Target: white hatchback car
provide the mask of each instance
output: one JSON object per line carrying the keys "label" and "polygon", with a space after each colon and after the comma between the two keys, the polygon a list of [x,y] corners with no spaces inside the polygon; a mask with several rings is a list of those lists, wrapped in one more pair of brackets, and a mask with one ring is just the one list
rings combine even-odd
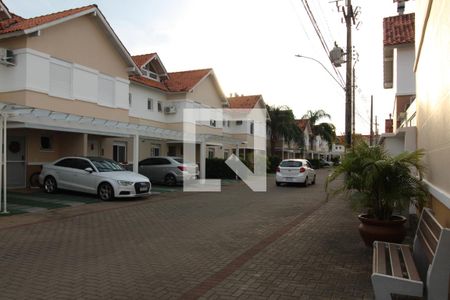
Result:
{"label": "white hatchback car", "polygon": [[286,159],[281,162],[276,171],[276,185],[278,186],[282,183],[299,183],[305,186],[309,183],[311,184],[315,184],[316,178],[316,174],[309,161],[304,159]]}
{"label": "white hatchback car", "polygon": [[47,193],[53,193],[58,189],[63,189],[88,193],[98,195],[100,199],[106,201],[115,198],[144,196],[150,194],[151,188],[151,184],[148,178],[135,172],[127,171],[116,161],[99,157],[64,157],[50,164],[44,165],[39,176],[39,182]]}

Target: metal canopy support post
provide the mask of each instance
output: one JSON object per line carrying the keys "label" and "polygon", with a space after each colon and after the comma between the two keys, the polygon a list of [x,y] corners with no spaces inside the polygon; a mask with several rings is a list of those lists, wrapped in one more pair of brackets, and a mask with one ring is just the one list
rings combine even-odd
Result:
{"label": "metal canopy support post", "polygon": [[201,142],[200,145],[200,179],[205,179],[206,177],[206,142]]}
{"label": "metal canopy support post", "polygon": [[[239,154],[240,150],[240,147],[239,149],[240,145],[239,144],[235,145],[237,146],[236,151],[236,155],[239,159],[240,152]],[[235,179],[238,180],[239,180],[239,175],[238,177],[237,173]]]}
{"label": "metal canopy support post", "polygon": [[0,117],[0,139],[1,143],[0,152],[0,211],[2,211],[3,205],[2,199],[3,200],[2,196],[3,188],[3,149],[5,148],[3,145],[3,114],[1,114]]}
{"label": "metal canopy support post", "polygon": [[139,142],[140,140],[139,135],[134,135],[133,140],[133,172],[136,172],[136,174],[139,170],[139,165],[138,167],[139,161]]}
{"label": "metal canopy support post", "polygon": [[1,213],[3,214],[7,214],[9,213],[7,209],[7,115],[2,113],[1,118],[2,116],[3,125],[1,129],[2,129],[3,147],[3,160],[2,158],[3,166],[3,175],[2,173],[3,181],[3,205]]}

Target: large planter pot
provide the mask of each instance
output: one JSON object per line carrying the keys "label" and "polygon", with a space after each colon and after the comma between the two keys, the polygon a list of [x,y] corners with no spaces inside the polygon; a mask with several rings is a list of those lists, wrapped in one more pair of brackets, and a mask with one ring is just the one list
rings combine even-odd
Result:
{"label": "large planter pot", "polygon": [[404,225],[407,219],[402,216],[393,216],[388,220],[378,220],[366,214],[360,214],[358,217],[361,222],[359,226],[359,231],[361,236],[365,243],[367,247],[372,247],[374,240],[396,243],[401,243],[406,235],[406,229]]}

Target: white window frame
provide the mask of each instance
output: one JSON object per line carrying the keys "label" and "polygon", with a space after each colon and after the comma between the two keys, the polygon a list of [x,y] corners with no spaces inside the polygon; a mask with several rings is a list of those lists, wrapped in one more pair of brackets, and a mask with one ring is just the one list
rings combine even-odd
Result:
{"label": "white window frame", "polygon": [[147,110],[152,111],[153,111],[154,106],[153,103],[153,99],[149,97],[148,99],[147,97]]}
{"label": "white window frame", "polygon": [[127,143],[125,142],[113,142],[113,160],[114,158],[114,147],[123,147],[124,149],[124,161],[122,162],[127,162],[128,158],[127,160]]}

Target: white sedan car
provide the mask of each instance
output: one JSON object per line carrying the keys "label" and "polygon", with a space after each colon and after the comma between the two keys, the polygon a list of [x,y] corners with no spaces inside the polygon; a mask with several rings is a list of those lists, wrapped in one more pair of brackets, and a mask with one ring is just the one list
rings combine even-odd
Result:
{"label": "white sedan car", "polygon": [[282,183],[299,183],[305,186],[309,183],[311,184],[315,184],[316,178],[316,174],[309,161],[304,159],[286,159],[281,162],[276,171],[276,185],[278,186]]}
{"label": "white sedan car", "polygon": [[148,178],[144,176],[130,171],[126,171],[120,164],[113,160],[97,157],[64,157],[50,164],[44,165],[39,176],[39,182],[47,193],[53,193],[58,189],[62,189],[83,192],[98,195],[100,199],[106,201],[115,198],[144,196],[150,194],[151,188],[151,184]]}

